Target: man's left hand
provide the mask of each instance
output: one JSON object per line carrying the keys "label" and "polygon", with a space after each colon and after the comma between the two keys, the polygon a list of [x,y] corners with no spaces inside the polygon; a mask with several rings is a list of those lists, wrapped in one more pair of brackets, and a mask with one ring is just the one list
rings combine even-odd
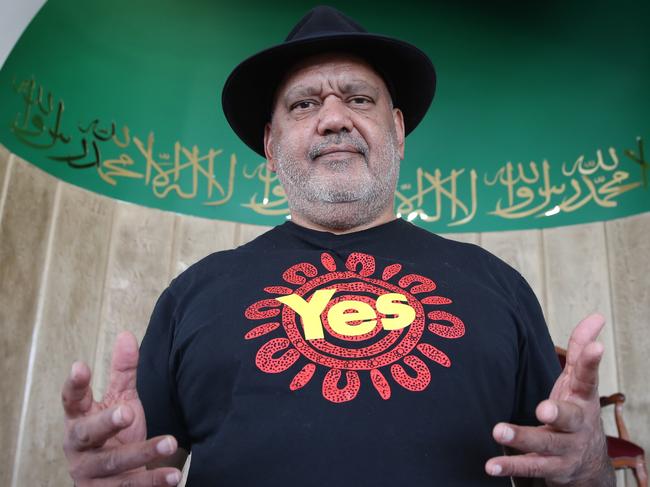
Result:
{"label": "man's left hand", "polygon": [[604,351],[603,345],[595,341],[604,324],[604,318],[597,313],[582,320],[572,332],[567,351],[566,366],[556,382],[548,399],[541,402],[536,409],[536,415],[542,426],[533,427],[499,423],[493,428],[493,437],[498,443],[523,453],[518,455],[496,457],[487,461],[485,468],[487,473],[494,476],[532,477],[545,479],[548,486],[570,485],[575,486],[615,486],[615,476],[607,454],[605,436],[602,425],[598,389],[598,367]]}

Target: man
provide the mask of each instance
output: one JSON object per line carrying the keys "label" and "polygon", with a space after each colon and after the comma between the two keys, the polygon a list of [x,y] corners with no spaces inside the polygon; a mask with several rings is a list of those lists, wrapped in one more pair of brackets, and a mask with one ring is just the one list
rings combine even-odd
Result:
{"label": "man", "polygon": [[[290,205],[292,220],[236,250],[210,255],[179,276],[159,298],[139,355],[135,339],[128,332],[117,337],[108,392],[101,403],[93,403],[88,366],[76,362],[63,389],[66,429],[65,449],[76,485],[177,485],[186,452],[193,451],[188,485],[423,485],[509,485],[509,476],[545,479],[548,485],[614,485],[599,414],[596,371],[604,348],[594,341],[603,325],[600,316],[590,316],[578,325],[571,336],[566,368],[561,375],[539,306],[527,284],[515,270],[476,246],[447,241],[394,217],[394,192],[406,136],[424,116],[433,95],[436,74],[423,52],[401,41],[366,33],[358,24],[329,7],[318,7],[305,16],[282,44],[251,57],[234,70],[223,89],[223,107],[230,124],[244,142],[266,157],[270,169],[277,172]],[[503,447],[524,453],[503,457]]]}

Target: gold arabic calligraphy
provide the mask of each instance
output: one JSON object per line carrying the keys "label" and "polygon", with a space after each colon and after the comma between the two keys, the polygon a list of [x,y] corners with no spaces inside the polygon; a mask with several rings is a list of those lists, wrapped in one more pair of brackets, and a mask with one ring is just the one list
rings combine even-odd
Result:
{"label": "gold arabic calligraphy", "polygon": [[[154,153],[155,138],[154,133],[150,133],[144,142],[136,136],[131,136],[129,126],[123,126],[119,132],[115,122],[103,126],[98,118],[77,128],[80,140],[73,141],[72,135],[65,135],[61,130],[64,107],[62,99],[55,103],[52,92],[46,94],[43,86],[37,87],[34,78],[14,84],[15,91],[22,96],[23,108],[15,117],[11,130],[24,145],[41,150],[57,149],[46,156],[51,160],[63,163],[74,169],[84,169],[95,168],[100,178],[109,185],[116,186],[120,179],[141,179],[152,191],[157,199],[167,198],[171,193],[182,199],[203,199],[202,204],[209,206],[218,206],[227,203],[233,196],[237,159],[233,153],[226,164],[219,164],[217,158],[223,155],[223,150],[211,148],[202,155],[197,145],[190,148],[185,147],[178,141],[173,144],[173,158],[167,153]],[[102,157],[102,151],[108,148],[108,152],[122,152],[116,157]],[[223,185],[216,177],[217,172],[225,173]]]}
{"label": "gold arabic calligraphy", "polygon": [[[426,222],[442,222],[451,227],[466,225],[482,213],[505,219],[536,218],[574,212],[590,203],[603,208],[617,207],[620,195],[641,187],[647,189],[650,164],[645,160],[643,140],[638,136],[636,150],[623,150],[623,156],[640,168],[640,180],[632,180],[630,171],[623,170],[618,152],[613,148],[604,151],[597,149],[594,159],[581,155],[571,164],[563,163],[559,169],[547,161],[523,163],[507,162],[491,174],[484,172],[481,179],[476,169],[461,167],[444,172],[440,169],[415,168],[414,184],[402,183],[395,192],[397,214],[411,220],[418,218]],[[170,153],[157,151],[154,132],[143,139],[131,134],[129,127],[103,123],[98,119],[77,126],[74,135],[63,131],[64,103],[35,82],[34,78],[14,83],[14,90],[21,97],[23,108],[15,116],[11,129],[20,142],[34,149],[47,151],[46,158],[78,170],[94,168],[104,183],[114,187],[122,180],[141,180],[158,199],[176,197],[187,200],[197,200],[208,206],[221,206],[231,201],[235,193],[237,158],[235,154],[226,157],[222,149],[210,148],[202,153],[197,146],[187,147],[176,141]],[[289,213],[286,195],[276,175],[262,161],[250,171],[244,166],[241,173],[243,179],[262,186],[240,205],[260,215],[285,215]],[[108,157],[104,153],[118,155]]]}
{"label": "gold arabic calligraphy", "polygon": [[547,160],[542,161],[541,167],[532,160],[526,169],[522,162],[515,165],[510,162],[498,169],[492,179],[485,174],[484,183],[488,186],[502,185],[506,190],[507,196],[497,200],[495,209],[488,213],[504,218],[515,219],[533,216],[538,217],[551,216],[560,212],[570,213],[575,211],[592,201],[598,206],[608,208],[618,206],[615,198],[626,192],[641,186],[641,182],[626,182],[631,177],[628,172],[619,169],[619,158],[614,148],[609,148],[608,153],[610,162],[606,162],[601,150],[597,150],[595,159],[587,160],[584,155],[579,156],[572,166],[567,168],[566,164],[562,163],[562,173],[565,178],[561,184],[551,184],[551,166]]}

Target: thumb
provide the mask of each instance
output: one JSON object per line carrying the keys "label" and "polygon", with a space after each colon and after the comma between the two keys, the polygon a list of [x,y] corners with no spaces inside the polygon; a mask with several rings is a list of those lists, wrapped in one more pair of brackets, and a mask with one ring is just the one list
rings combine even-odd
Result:
{"label": "thumb", "polygon": [[139,353],[137,339],[131,332],[125,331],[118,335],[114,344],[110,372],[110,378],[107,393],[113,396],[117,396],[126,391],[135,390],[136,386],[136,378]]}

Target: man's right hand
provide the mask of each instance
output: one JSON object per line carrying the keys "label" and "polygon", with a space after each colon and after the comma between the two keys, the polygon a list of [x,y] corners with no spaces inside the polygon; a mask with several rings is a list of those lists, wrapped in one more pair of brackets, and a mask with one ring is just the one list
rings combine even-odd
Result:
{"label": "man's right hand", "polygon": [[113,351],[109,385],[102,402],[94,401],[90,382],[91,372],[84,362],[75,362],[62,390],[62,399],[65,416],[64,450],[68,461],[69,471],[77,487],[103,486],[176,486],[182,477],[179,469],[168,467],[147,470],[146,465],[168,460],[177,452],[177,443],[173,436],[161,436],[146,440],[146,425],[144,411],[136,390],[136,372],[138,360],[138,344],[132,333],[124,332],[117,337]]}

